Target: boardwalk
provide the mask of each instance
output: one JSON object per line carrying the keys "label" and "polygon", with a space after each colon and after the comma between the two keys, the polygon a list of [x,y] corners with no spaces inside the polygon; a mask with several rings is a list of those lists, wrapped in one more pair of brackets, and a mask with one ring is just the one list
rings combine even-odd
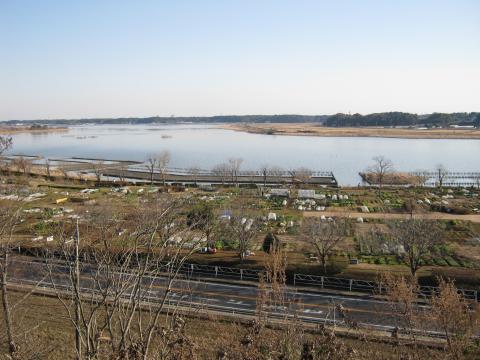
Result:
{"label": "boardwalk", "polygon": [[[184,169],[167,169],[163,175],[157,172],[153,174],[153,180],[157,183],[165,182],[169,184],[175,183],[180,184],[248,184],[269,185],[267,186],[286,184],[294,184],[298,183],[316,185],[332,186],[336,187],[338,185],[333,173],[314,173],[306,178],[301,179],[292,174],[264,175],[254,172],[240,172],[237,176],[216,174],[210,171],[201,171],[195,174]],[[144,170],[134,169],[130,169],[124,170],[112,167],[107,167],[102,172],[103,176],[109,177],[124,178],[145,181],[150,181],[150,173]]]}

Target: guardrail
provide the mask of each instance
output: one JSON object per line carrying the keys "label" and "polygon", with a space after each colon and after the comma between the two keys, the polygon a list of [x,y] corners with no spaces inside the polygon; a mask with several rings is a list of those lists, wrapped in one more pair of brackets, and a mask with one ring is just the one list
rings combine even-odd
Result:
{"label": "guardrail", "polygon": [[[248,269],[229,267],[206,265],[197,264],[189,263],[184,263],[179,267],[179,272],[190,277],[204,276],[208,276],[216,278],[220,278],[237,279],[241,281],[248,280],[258,281],[262,271],[254,269]],[[164,266],[167,268],[169,266],[167,262]]]}
{"label": "guardrail", "polygon": [[[242,281],[259,281],[260,277],[264,270],[256,269],[250,269],[189,263],[177,264],[173,264],[169,262],[159,264],[160,270],[167,272],[178,269],[178,272],[189,278],[197,278],[204,277],[230,279],[234,279]],[[333,277],[293,273],[293,286],[312,286],[327,289],[340,290],[353,292],[376,293],[385,293],[385,288],[379,283],[374,281]],[[466,299],[480,302],[479,290],[463,289],[457,289],[460,294]],[[439,294],[439,288],[430,286],[419,286],[420,296],[428,298],[435,294]]]}
{"label": "guardrail", "polygon": [[[381,285],[383,284],[372,281],[331,277],[310,275],[306,274],[294,274],[294,286],[301,285],[314,286],[322,288],[351,291],[355,291],[373,293],[384,293],[386,288]],[[439,288],[430,286],[419,286],[419,295],[428,298],[435,294],[439,294]],[[477,290],[463,289],[457,289],[458,291],[464,298],[469,300],[480,301],[478,292]]]}

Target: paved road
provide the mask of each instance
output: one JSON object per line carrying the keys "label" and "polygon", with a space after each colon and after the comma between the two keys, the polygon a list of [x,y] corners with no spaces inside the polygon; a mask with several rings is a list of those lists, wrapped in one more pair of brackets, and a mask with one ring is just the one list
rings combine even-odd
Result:
{"label": "paved road", "polygon": [[[288,287],[285,294],[286,302],[281,306],[271,306],[266,309],[273,317],[283,318],[286,313],[292,314],[296,313],[301,320],[307,323],[330,323],[334,321],[341,323],[344,319],[342,315],[346,311],[348,319],[355,322],[360,326],[383,330],[391,330],[395,325],[395,320],[388,303],[375,299],[350,296],[303,292],[298,292],[294,287]],[[180,304],[207,310],[214,310],[221,313],[243,315],[254,315],[256,310],[259,291],[257,287],[244,285],[228,284],[195,280],[178,279],[174,281],[172,291],[167,299],[170,305]],[[27,260],[13,259],[9,270],[11,282],[15,283],[31,285],[43,280],[43,286],[52,287],[51,280],[45,277],[45,265],[41,263]],[[168,280],[163,277],[146,277],[145,281],[151,281],[153,286],[146,296],[146,301],[154,302],[161,298]],[[63,265],[55,265],[56,276],[55,285],[68,285],[68,269]],[[82,272],[81,286],[87,294],[93,288],[88,266],[85,266]],[[337,308],[338,304],[342,306],[345,311],[341,311]]]}

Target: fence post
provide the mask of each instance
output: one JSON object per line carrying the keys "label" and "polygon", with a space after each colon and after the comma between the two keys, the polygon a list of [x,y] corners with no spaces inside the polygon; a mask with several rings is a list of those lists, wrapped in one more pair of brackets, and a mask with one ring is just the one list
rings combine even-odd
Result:
{"label": "fence post", "polygon": [[192,277],[193,276],[194,264],[191,264],[190,267],[191,268],[190,271],[190,277]]}
{"label": "fence post", "polygon": [[325,277],[321,276],[321,287],[323,290],[324,286],[324,278]]}
{"label": "fence post", "polygon": [[294,288],[296,285],[296,274],[294,274]]}
{"label": "fence post", "polygon": [[240,269],[240,280],[243,280],[243,269]]}
{"label": "fence post", "polygon": [[218,273],[218,266],[215,266],[215,277],[217,277]]}
{"label": "fence post", "polygon": [[353,281],[351,278],[349,281],[349,291],[352,291],[352,287]]}

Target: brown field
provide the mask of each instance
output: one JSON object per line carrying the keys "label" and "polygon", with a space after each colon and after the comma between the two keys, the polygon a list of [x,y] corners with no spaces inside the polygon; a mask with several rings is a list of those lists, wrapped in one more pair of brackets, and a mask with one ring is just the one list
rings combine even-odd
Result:
{"label": "brown field", "polygon": [[52,127],[33,129],[28,126],[4,126],[0,125],[0,135],[10,135],[20,133],[34,133],[57,132],[65,132],[69,130],[68,127]]}
{"label": "brown field", "polygon": [[447,138],[458,139],[480,139],[480,129],[433,129],[423,130],[419,129],[397,128],[369,127],[341,127],[337,128],[329,127],[324,127],[317,124],[309,123],[277,123],[255,124],[237,124],[225,124],[220,127],[224,129],[260,134],[281,135],[311,136],[332,137],[375,137],[398,138],[414,138],[443,139]]}

